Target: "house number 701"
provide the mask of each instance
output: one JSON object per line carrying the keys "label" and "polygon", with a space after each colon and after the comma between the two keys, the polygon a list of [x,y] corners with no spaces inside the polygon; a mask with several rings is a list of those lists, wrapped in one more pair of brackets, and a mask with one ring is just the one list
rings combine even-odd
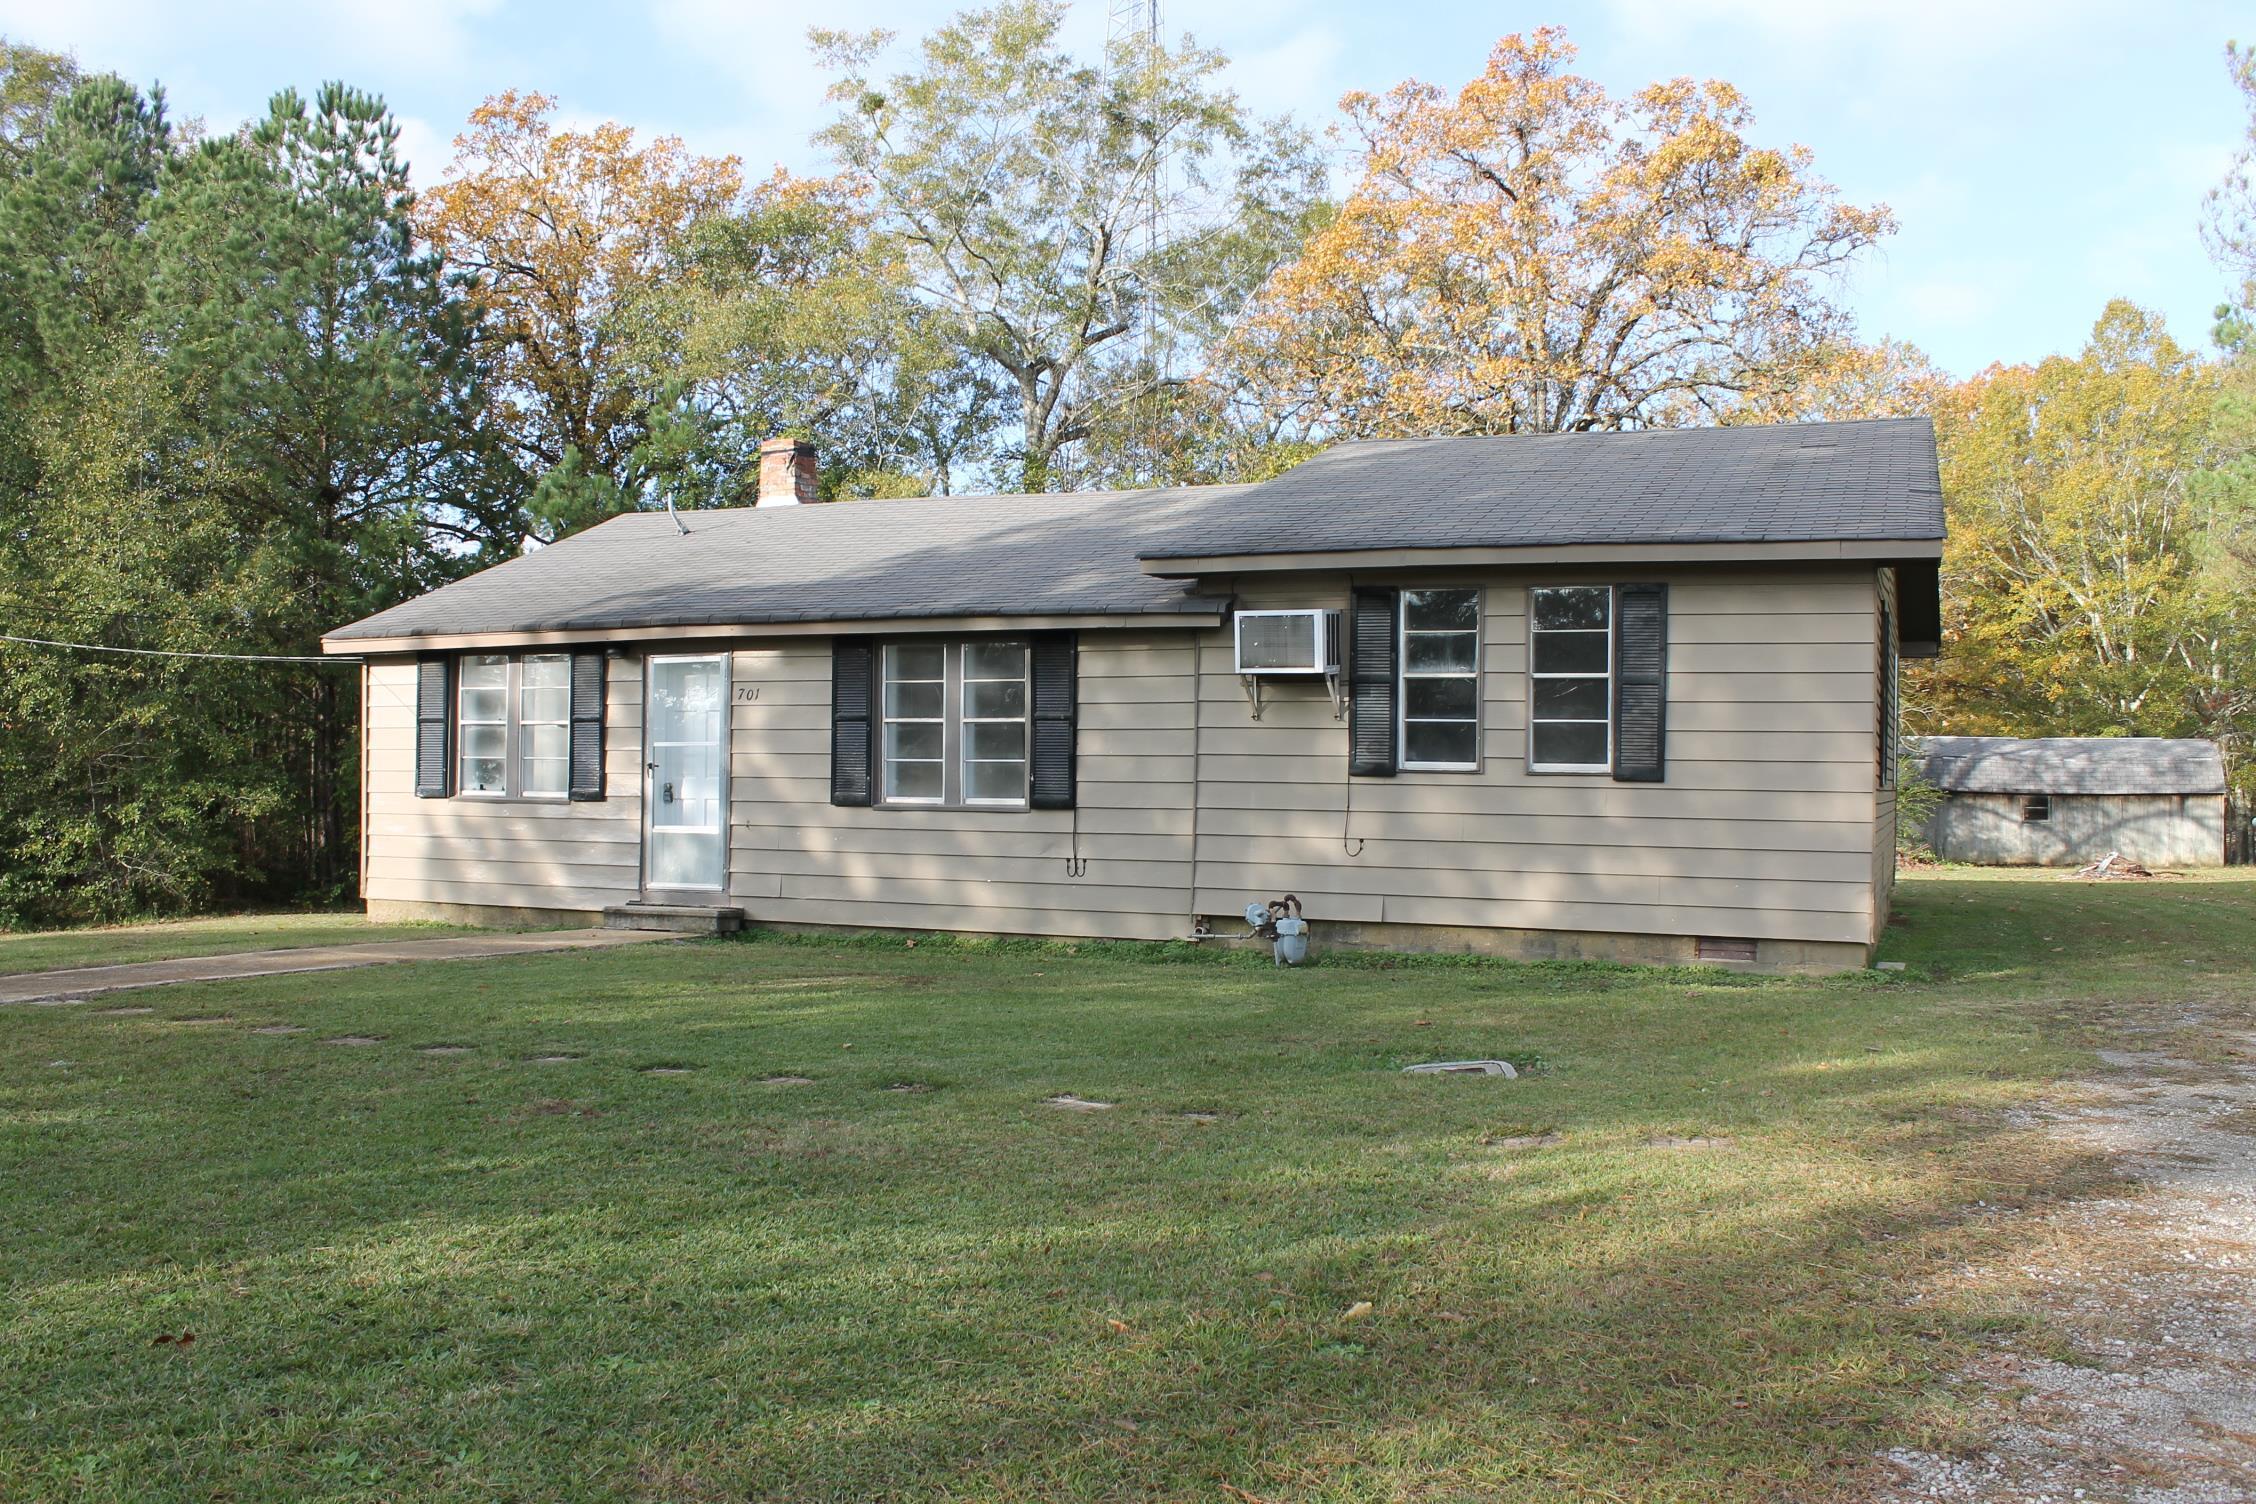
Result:
{"label": "house number 701", "polygon": [[737,685],[734,689],[734,703],[749,703],[756,702],[759,698],[760,691],[758,686]]}

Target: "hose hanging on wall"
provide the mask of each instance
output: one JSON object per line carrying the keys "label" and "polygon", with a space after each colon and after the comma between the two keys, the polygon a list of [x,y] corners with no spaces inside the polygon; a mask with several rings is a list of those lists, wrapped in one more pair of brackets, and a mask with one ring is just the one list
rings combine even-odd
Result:
{"label": "hose hanging on wall", "polygon": [[1078,847],[1078,825],[1079,801],[1075,800],[1069,824],[1069,855],[1066,861],[1066,875],[1070,878],[1079,878],[1086,875],[1088,861],[1080,855]]}

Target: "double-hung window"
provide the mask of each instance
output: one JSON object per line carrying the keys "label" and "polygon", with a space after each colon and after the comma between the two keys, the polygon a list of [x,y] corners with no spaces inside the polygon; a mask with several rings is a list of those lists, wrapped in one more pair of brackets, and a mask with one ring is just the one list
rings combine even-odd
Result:
{"label": "double-hung window", "polygon": [[888,805],[1023,808],[1028,804],[1029,652],[1024,641],[980,639],[956,642],[920,641],[888,644],[883,651],[880,802]]}
{"label": "double-hung window", "polygon": [[1535,772],[1606,773],[1612,769],[1612,718],[1614,687],[1612,586],[1582,585],[1530,589],[1530,691],[1528,767]]}
{"label": "double-hung window", "polygon": [[1401,592],[1401,663],[1400,724],[1401,766],[1409,770],[1469,771],[1479,766],[1480,661],[1479,644],[1480,591],[1474,589],[1414,589]]}
{"label": "double-hung window", "polygon": [[512,657],[504,655],[464,655],[458,663],[457,718],[458,792],[473,797],[564,798],[569,788],[570,699],[570,657],[564,653]]}

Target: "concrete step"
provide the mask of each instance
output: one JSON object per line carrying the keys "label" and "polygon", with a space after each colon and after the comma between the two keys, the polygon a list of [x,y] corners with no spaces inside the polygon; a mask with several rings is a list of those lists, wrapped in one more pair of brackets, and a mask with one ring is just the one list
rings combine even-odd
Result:
{"label": "concrete step", "polygon": [[745,911],[740,907],[631,902],[606,908],[603,915],[603,928],[615,930],[661,931],[689,934],[723,935],[737,932],[743,926]]}

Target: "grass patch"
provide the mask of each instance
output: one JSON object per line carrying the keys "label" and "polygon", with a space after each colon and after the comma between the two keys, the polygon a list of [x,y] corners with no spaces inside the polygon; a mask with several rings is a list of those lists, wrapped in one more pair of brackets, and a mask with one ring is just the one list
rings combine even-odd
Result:
{"label": "grass patch", "polygon": [[308,947],[436,937],[471,932],[460,926],[420,923],[375,924],[354,913],[310,912],[227,916],[136,925],[49,931],[0,932],[0,975],[34,973],[71,968],[192,957],[246,950]]}
{"label": "grass patch", "polygon": [[[1880,1446],[1947,1439],[1959,1418],[1943,1381],[1999,1322],[1996,1309],[1913,1295],[2007,1230],[1986,1209],[2081,1192],[2099,1171],[2000,1115],[2073,1069],[2110,1010],[2243,995],[2256,939],[2256,885],[1912,879],[1889,950],[1913,968],[1896,979],[1765,980],[1594,967],[1335,959],[1298,973],[1188,948],[768,937],[172,987],[141,1017],[68,1009],[0,1010],[0,1497],[864,1499],[1759,1499],[1838,1486]],[[1401,1076],[1405,1062],[1494,1056],[1535,1065],[1519,1081]]]}

